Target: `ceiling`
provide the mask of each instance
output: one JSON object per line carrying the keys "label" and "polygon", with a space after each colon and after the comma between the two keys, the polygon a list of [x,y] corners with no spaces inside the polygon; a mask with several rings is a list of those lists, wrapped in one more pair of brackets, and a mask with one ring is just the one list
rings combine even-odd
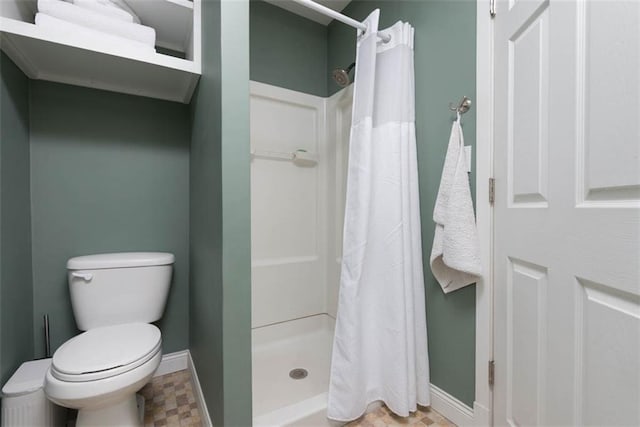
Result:
{"label": "ceiling", "polygon": [[[303,6],[291,0],[263,0],[269,3],[277,6],[296,14],[324,25],[327,25],[333,20],[328,17]],[[344,9],[351,0],[314,0],[315,2],[323,5],[340,12]]]}

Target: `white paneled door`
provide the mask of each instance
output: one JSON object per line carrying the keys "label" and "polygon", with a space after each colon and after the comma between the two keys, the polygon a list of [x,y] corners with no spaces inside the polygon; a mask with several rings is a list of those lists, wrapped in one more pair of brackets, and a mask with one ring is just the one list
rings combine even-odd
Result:
{"label": "white paneled door", "polygon": [[495,221],[495,297],[494,340],[495,350],[494,421],[496,425],[556,425],[640,426],[640,1],[598,0],[510,0],[498,2],[495,23]]}

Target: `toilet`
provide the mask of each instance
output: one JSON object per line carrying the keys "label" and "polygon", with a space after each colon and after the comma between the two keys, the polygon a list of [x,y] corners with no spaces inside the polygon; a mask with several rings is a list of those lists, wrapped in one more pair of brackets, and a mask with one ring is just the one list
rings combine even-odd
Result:
{"label": "toilet", "polygon": [[141,422],[137,408],[136,393],[150,380],[160,363],[162,355],[160,330],[150,323],[161,319],[165,307],[171,280],[174,255],[169,253],[148,252],[91,255],[72,258],[67,262],[69,288],[73,311],[77,326],[83,332],[62,344],[53,355],[51,366],[46,374],[44,389],[48,399],[61,406],[78,409],[77,426],[140,426]]}

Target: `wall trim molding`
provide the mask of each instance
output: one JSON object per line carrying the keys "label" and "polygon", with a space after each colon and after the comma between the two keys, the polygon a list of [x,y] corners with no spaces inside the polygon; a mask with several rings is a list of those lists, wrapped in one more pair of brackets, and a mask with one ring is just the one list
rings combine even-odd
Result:
{"label": "wall trim molding", "polygon": [[201,412],[202,424],[205,427],[213,427],[213,425],[203,393],[201,387],[193,360],[189,351],[187,350],[188,361],[188,365],[193,381],[195,398],[199,408]]}
{"label": "wall trim molding", "polygon": [[474,410],[453,396],[433,384],[430,384],[431,400],[431,407],[436,411],[460,427],[470,426],[474,425]]}
{"label": "wall trim molding", "polygon": [[476,333],[475,356],[475,396],[474,407],[479,409],[475,414],[475,425],[491,425],[493,401],[493,393],[488,381],[488,371],[489,361],[493,360],[493,248],[493,207],[489,202],[489,178],[493,176],[493,122],[494,118],[493,103],[494,78],[493,73],[493,21],[490,17],[488,3],[483,0],[477,0],[476,7],[476,92],[475,96],[476,116],[476,218],[480,247],[483,275],[476,285]]}
{"label": "wall trim molding", "polygon": [[202,424],[205,427],[212,427],[213,425],[208,410],[197,374],[195,366],[189,350],[184,350],[163,355],[160,365],[153,376],[156,377],[187,369],[190,371],[192,378],[194,389],[194,396],[201,414]]}
{"label": "wall trim molding", "polygon": [[153,377],[163,376],[171,373],[183,370],[188,369],[189,351],[184,349],[183,351],[173,352],[174,353],[163,354],[160,364],[158,368],[154,373]]}

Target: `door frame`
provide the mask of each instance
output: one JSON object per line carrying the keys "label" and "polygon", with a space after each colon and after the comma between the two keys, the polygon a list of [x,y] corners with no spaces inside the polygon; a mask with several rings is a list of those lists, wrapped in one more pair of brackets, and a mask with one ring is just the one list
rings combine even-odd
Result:
{"label": "door frame", "polygon": [[478,426],[493,425],[493,395],[489,380],[489,362],[493,360],[493,291],[494,287],[493,254],[494,246],[493,207],[489,202],[489,179],[493,177],[494,151],[493,147],[494,121],[494,54],[493,50],[494,36],[494,24],[489,9],[491,0],[476,0],[476,92],[475,96],[476,112],[476,218],[479,237],[483,276],[476,286],[476,314],[475,381],[474,424]]}

